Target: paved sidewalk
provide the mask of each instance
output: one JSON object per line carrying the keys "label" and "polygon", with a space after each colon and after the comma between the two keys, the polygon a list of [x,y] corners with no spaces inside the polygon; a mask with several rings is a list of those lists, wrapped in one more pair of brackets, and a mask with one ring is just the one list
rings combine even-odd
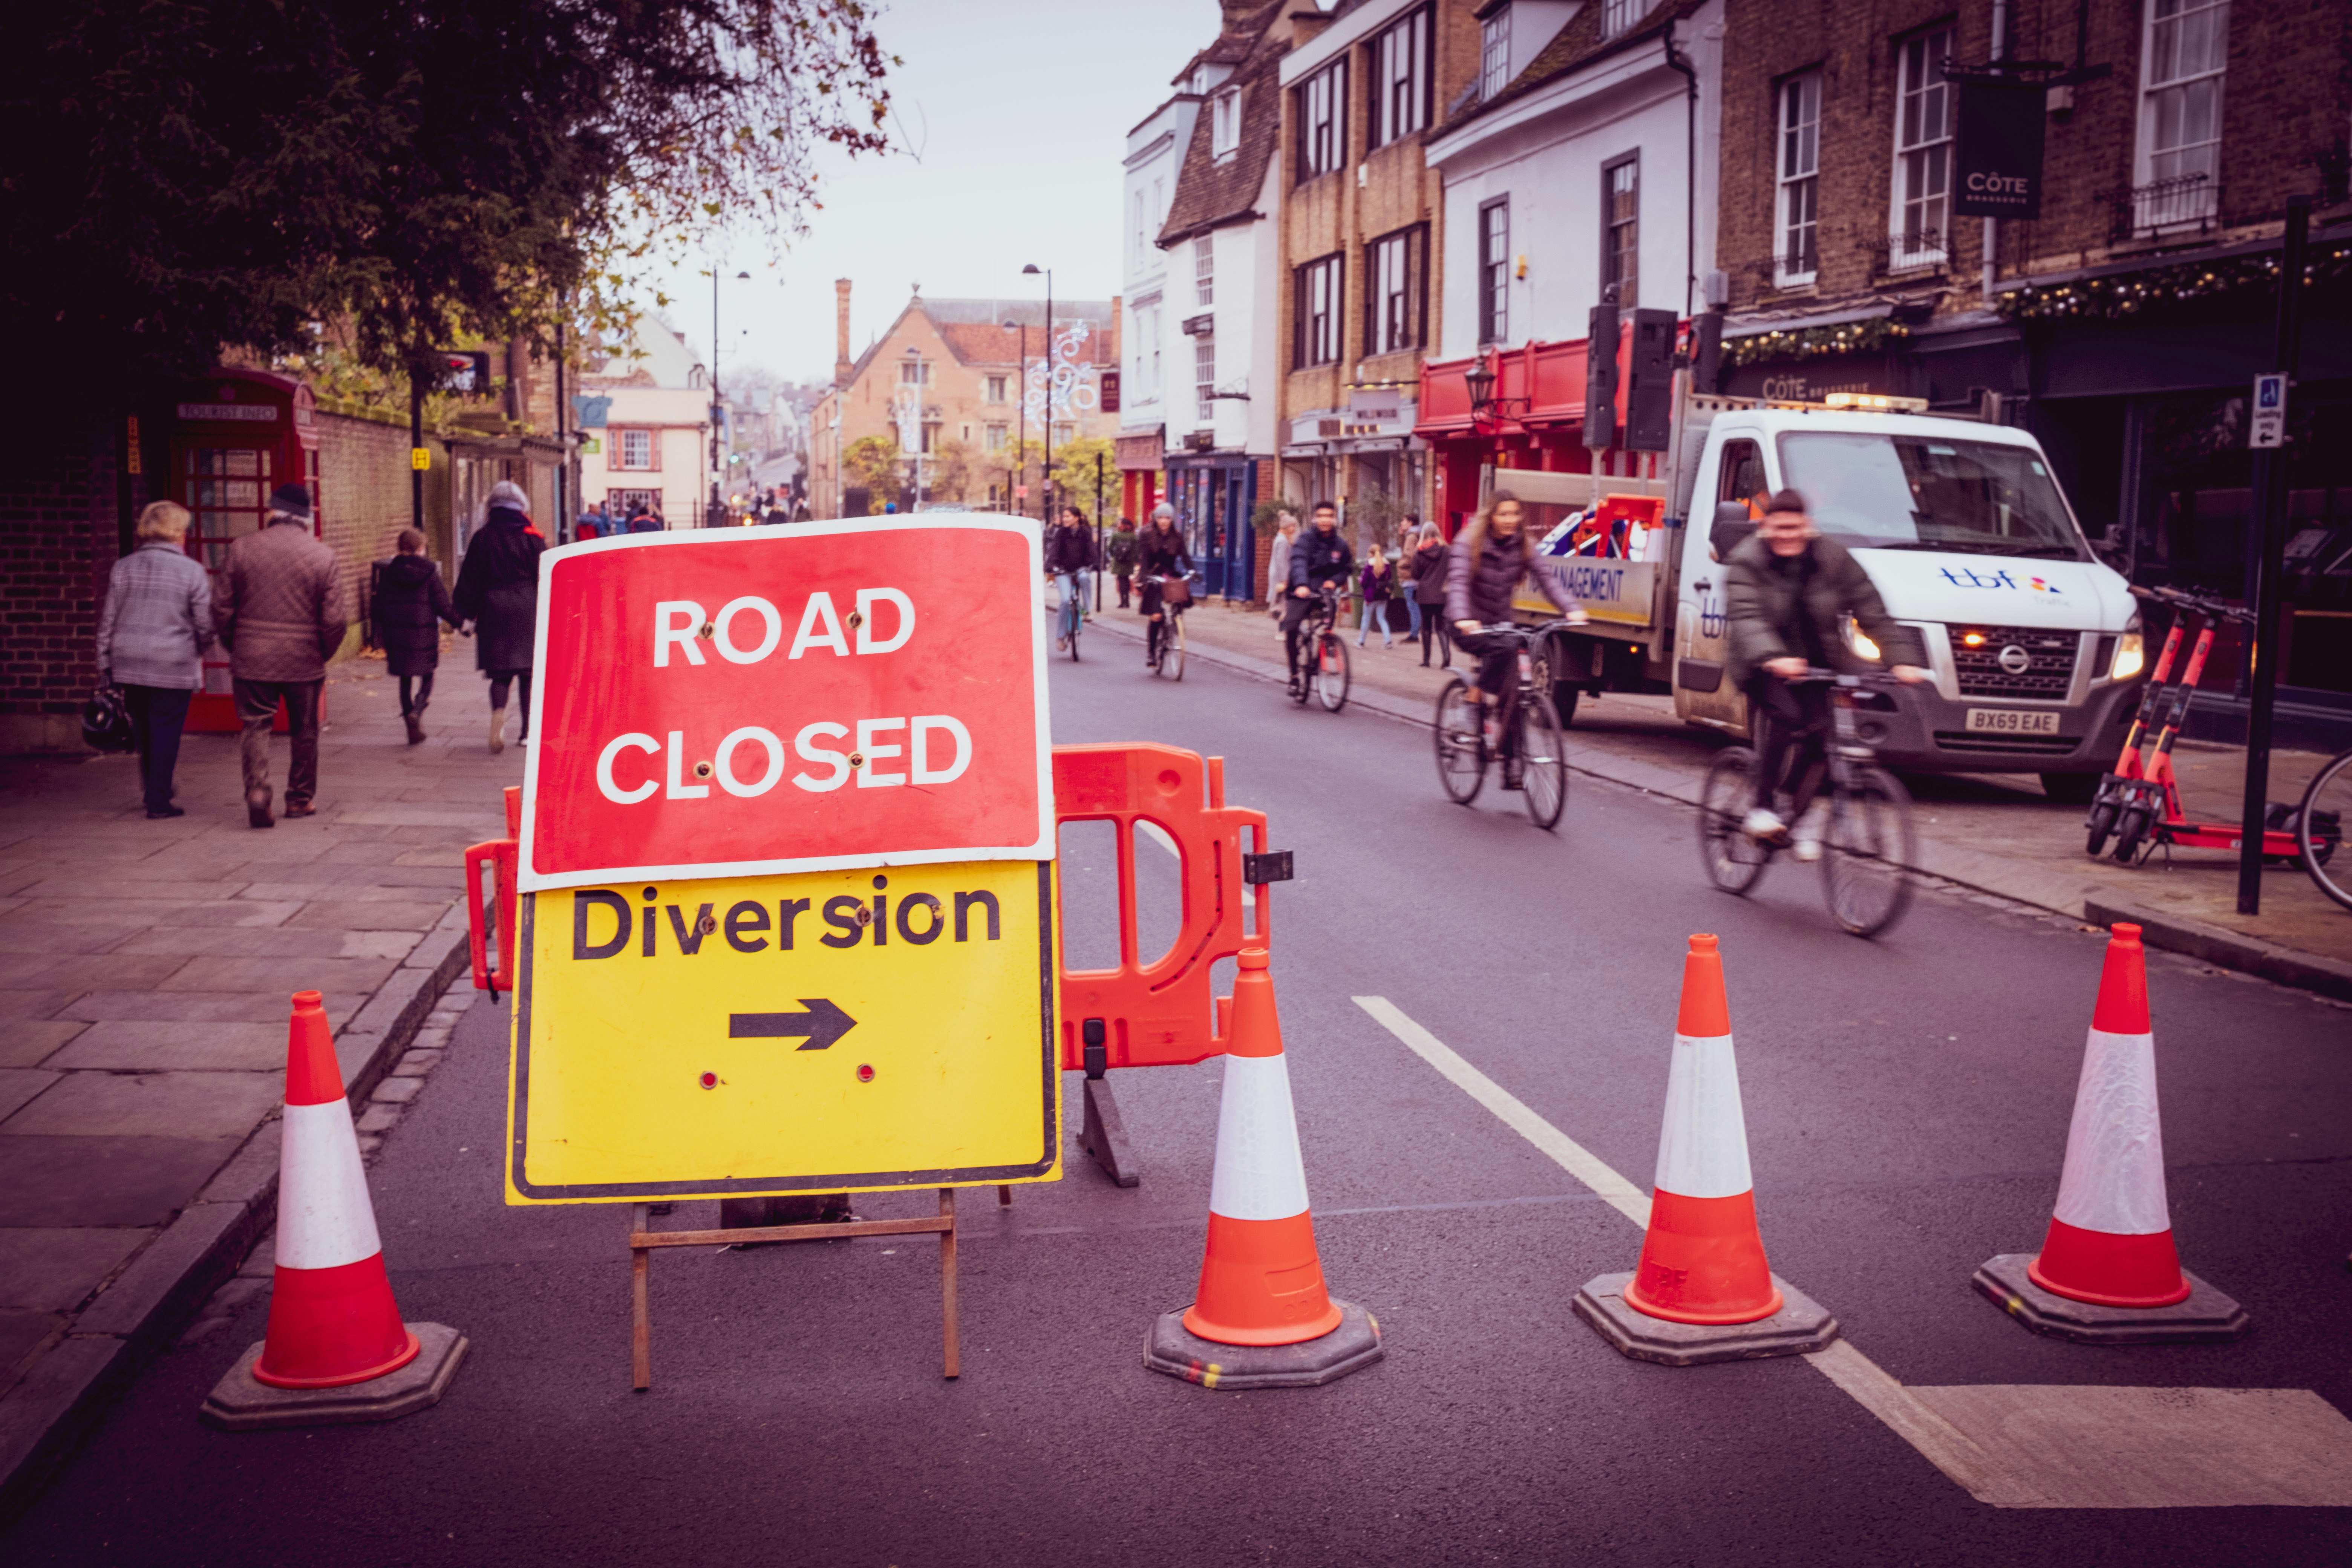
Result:
{"label": "paved sidewalk", "polygon": [[[1906,775],[1916,806],[1923,871],[2095,923],[2137,919],[2148,926],[2151,941],[2213,962],[2352,1000],[2352,916],[2326,899],[2298,869],[2274,866],[2265,872],[2263,915],[2249,919],[2235,912],[2236,856],[2192,850],[2129,868],[2084,854],[2084,807],[2051,802],[2033,775]],[[1570,726],[1571,764],[1580,771],[1693,803],[1706,760],[1727,739],[1675,719],[1669,697],[1610,694],[1580,700]],[[1417,644],[1384,648],[1377,632],[1360,648],[1350,627],[1351,707],[1424,726],[1448,672],[1421,667]],[[1280,684],[1285,675],[1282,639],[1270,616],[1209,600],[1186,614],[1187,652]],[[2243,749],[2182,742],[2174,754],[2188,809],[2200,819],[2235,821],[2240,808]],[[2271,796],[2295,801],[2324,756],[2283,750],[2273,754]],[[1140,639],[1143,622],[1106,590],[1105,605],[1088,629]],[[1109,637],[1098,637],[1081,656],[1140,659],[1140,650],[1111,652]],[[1318,709],[1301,714],[1302,725],[1328,719]],[[1695,846],[1689,873],[1699,874]]]}
{"label": "paved sidewalk", "polygon": [[[257,831],[245,824],[235,735],[187,736],[177,773],[182,818],[147,821],[130,757],[0,759],[7,816],[0,831],[0,1513],[55,1460],[145,1353],[209,1295],[273,1216],[289,995],[306,987],[323,992],[347,1082],[361,1101],[417,1031],[465,959],[461,850],[504,832],[500,785],[520,782],[524,752],[488,752],[486,700],[466,641],[447,650],[425,745],[405,745],[394,684],[378,660],[347,660],[330,674],[317,816]],[[282,792],[289,748],[276,745],[272,778]]]}

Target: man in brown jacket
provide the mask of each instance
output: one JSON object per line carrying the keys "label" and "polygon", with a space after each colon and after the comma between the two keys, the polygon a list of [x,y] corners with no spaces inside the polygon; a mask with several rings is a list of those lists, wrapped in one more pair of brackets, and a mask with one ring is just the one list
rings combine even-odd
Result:
{"label": "man in brown jacket", "polygon": [[312,536],[312,500],[307,486],[292,482],[275,489],[265,527],[232,542],[213,613],[221,641],[230,649],[234,693],[242,727],[242,768],[249,823],[257,829],[272,826],[268,743],[275,713],[282,700],[289,716],[291,758],[283,814],[289,818],[312,816],[317,776],[320,699],[327,659],[340,648],[348,626],[344,590],[333,552]]}

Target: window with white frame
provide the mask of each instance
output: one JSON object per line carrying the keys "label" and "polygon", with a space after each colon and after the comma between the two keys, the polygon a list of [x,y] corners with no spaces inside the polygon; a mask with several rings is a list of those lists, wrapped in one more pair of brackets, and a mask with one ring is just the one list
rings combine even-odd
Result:
{"label": "window with white frame", "polygon": [[1343,258],[1334,254],[1303,265],[1296,271],[1294,365],[1301,368],[1338,362],[1340,353]]}
{"label": "window with white frame", "polygon": [[1427,122],[1430,89],[1429,48],[1430,12],[1419,10],[1380,34],[1373,46],[1375,98],[1372,146],[1380,147],[1423,129]]}
{"label": "window with white frame", "polygon": [[1146,338],[1149,344],[1148,374],[1146,384],[1147,395],[1156,398],[1161,391],[1162,364],[1161,307],[1155,303],[1146,312]]}
{"label": "window with white frame", "polygon": [[1614,37],[1629,29],[1643,18],[1654,5],[1656,0],[1602,0],[1601,30],[1602,38]]}
{"label": "window with white frame", "polygon": [[1009,446],[1009,435],[1008,426],[1003,424],[989,424],[983,427],[983,451],[992,454],[1003,453]]}
{"label": "window with white frame", "polygon": [[1208,236],[1200,236],[1193,242],[1194,276],[1197,303],[1202,307],[1212,306],[1213,302],[1213,254],[1212,238]]}
{"label": "window with white frame", "polygon": [[1613,301],[1622,308],[1633,308],[1638,302],[1640,172],[1638,153],[1605,165],[1602,175],[1602,233],[1601,281],[1605,291],[1613,288]]}
{"label": "window with white frame", "polygon": [[1239,145],[1242,94],[1238,88],[1220,92],[1213,101],[1213,154],[1221,158],[1235,152]]}
{"label": "window with white frame", "polygon": [[984,385],[984,399],[989,405],[1003,405],[1007,401],[1008,377],[1000,374],[986,376]]}
{"label": "window with white frame", "polygon": [[910,386],[928,386],[930,382],[930,364],[927,362],[910,359],[900,363],[900,384]]}
{"label": "window with white frame", "polygon": [[626,470],[651,471],[656,467],[654,432],[643,429],[628,429],[615,432],[616,468]]}
{"label": "window with white frame", "polygon": [[1814,70],[1788,79],[1780,88],[1777,237],[1775,265],[1777,283],[1786,288],[1813,282],[1817,268],[1818,203],[1822,74]]}
{"label": "window with white frame", "polygon": [[1953,129],[1953,94],[1943,68],[1953,48],[1954,34],[1948,26],[1910,37],[1897,45],[1898,82],[1889,266],[1893,269],[1938,265],[1946,261],[1950,203],[1949,182]]}
{"label": "window with white frame", "polygon": [[1215,353],[1213,339],[1203,336],[1194,340],[1194,376],[1197,418],[1202,426],[1212,423],[1214,416]]}
{"label": "window with white frame", "polygon": [[1133,258],[1136,265],[1140,266],[1148,258],[1148,236],[1146,225],[1146,195],[1140,187],[1132,193],[1133,234]]}
{"label": "window with white frame", "polygon": [[1307,79],[1297,91],[1300,128],[1299,176],[1302,181],[1333,172],[1340,167],[1346,159],[1346,62],[1342,58]]}
{"label": "window with white frame", "polygon": [[1481,344],[1505,342],[1508,331],[1509,237],[1509,205],[1507,197],[1488,202],[1479,208],[1477,293],[1478,299],[1478,338]]}
{"label": "window with white frame", "polygon": [[1493,100],[1509,81],[1511,13],[1507,5],[1482,21],[1481,47],[1480,95],[1482,101]]}
{"label": "window with white frame", "polygon": [[2144,44],[2138,159],[2132,219],[2135,231],[2158,230],[2176,225],[2208,221],[2217,210],[2222,88],[2227,58],[2228,0],[2147,0]]}
{"label": "window with white frame", "polygon": [[1374,240],[1367,248],[1368,289],[1365,352],[1370,356],[1423,347],[1427,226],[1423,224]]}

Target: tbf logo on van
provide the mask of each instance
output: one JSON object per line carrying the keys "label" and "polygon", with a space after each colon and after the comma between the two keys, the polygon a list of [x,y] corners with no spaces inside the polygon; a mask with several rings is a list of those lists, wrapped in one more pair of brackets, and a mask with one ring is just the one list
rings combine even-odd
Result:
{"label": "tbf logo on van", "polygon": [[1034,523],[977,515],[627,535],[546,552],[541,561],[532,721],[520,873],[526,892],[639,879],[753,875],[994,858],[1050,859],[1054,847],[1043,622],[1032,610],[1043,557]]}

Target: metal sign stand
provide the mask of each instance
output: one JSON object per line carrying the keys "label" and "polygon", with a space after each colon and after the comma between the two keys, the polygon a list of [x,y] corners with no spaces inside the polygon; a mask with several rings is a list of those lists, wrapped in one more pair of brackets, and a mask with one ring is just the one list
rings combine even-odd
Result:
{"label": "metal sign stand", "polygon": [[[632,1349],[634,1389],[642,1393],[650,1386],[649,1262],[653,1248],[674,1247],[720,1246],[833,1240],[865,1236],[895,1236],[934,1232],[939,1233],[944,1352],[943,1377],[955,1380],[960,1374],[960,1341],[957,1300],[957,1228],[954,1187],[939,1188],[940,1208],[936,1217],[657,1233],[650,1228],[650,1204],[635,1205],[628,1245],[632,1253]],[[1001,1189],[1001,1201],[1009,1201],[1009,1190]]]}

